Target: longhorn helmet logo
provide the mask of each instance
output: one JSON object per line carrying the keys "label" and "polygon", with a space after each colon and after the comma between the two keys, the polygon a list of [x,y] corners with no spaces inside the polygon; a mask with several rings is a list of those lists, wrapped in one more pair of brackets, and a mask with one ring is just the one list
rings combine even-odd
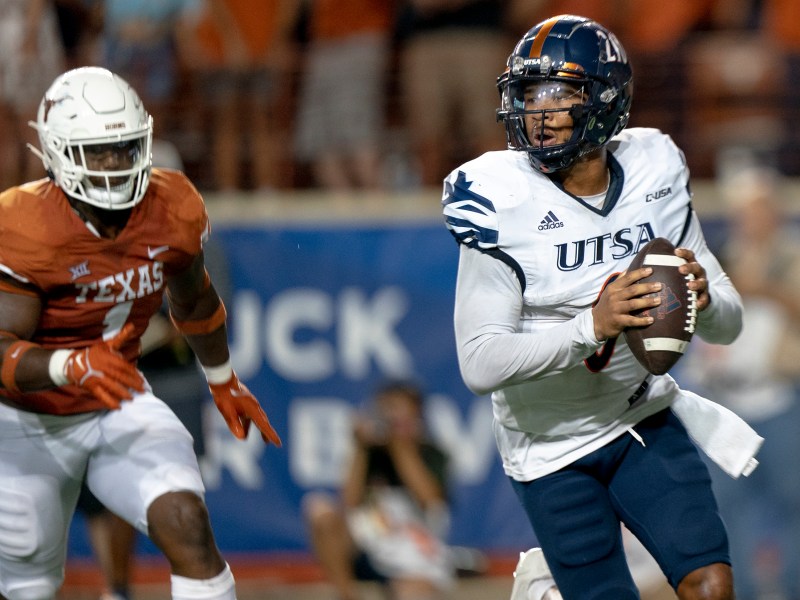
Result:
{"label": "longhorn helmet logo", "polygon": [[45,98],[44,103],[44,110],[43,121],[47,123],[49,113],[51,109],[55,106],[68,100],[74,99],[68,94],[56,99]]}

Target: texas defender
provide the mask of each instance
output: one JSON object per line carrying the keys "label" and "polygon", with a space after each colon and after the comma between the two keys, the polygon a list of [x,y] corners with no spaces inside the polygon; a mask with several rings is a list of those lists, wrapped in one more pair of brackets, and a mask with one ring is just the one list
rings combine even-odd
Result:
{"label": "texas defender", "polygon": [[212,396],[235,436],[243,439],[254,422],[265,442],[280,445],[280,440],[255,397],[240,383],[230,364],[225,309],[204,267],[203,248],[210,226],[201,196],[181,172],[151,168],[152,121],[135,91],[124,80],[104,69],[88,67],[70,71],[58,77],[44,95],[35,124],[41,145],[35,152],[42,160],[49,177],[8,190],[0,196],[0,490],[0,591],[7,600],[51,600],[63,581],[67,530],[84,476],[98,500],[151,538],[170,562],[172,599],[234,600],[235,580],[216,546],[203,496],[204,489],[189,433],[166,405],[154,395],[135,366],[142,334],[166,291],[172,318],[195,352],[206,373]]}

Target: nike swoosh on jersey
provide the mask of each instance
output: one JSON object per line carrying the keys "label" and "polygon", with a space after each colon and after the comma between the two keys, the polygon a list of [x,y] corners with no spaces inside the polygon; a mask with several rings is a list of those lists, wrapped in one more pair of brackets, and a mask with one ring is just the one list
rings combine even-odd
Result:
{"label": "nike swoosh on jersey", "polygon": [[147,251],[149,258],[153,259],[160,254],[168,250],[170,246],[164,245],[154,248],[148,246]]}

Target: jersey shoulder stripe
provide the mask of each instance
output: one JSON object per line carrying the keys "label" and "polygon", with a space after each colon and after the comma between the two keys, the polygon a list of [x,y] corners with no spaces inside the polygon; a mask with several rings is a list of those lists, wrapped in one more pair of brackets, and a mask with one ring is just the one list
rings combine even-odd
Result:
{"label": "jersey shoulder stripe", "polygon": [[500,220],[509,210],[530,199],[532,193],[531,180],[542,176],[532,170],[524,152],[506,150],[489,152],[463,164],[445,179],[442,203],[446,226],[460,243],[483,250],[499,247],[500,242]]}
{"label": "jersey shoulder stripe", "polygon": [[475,248],[487,249],[496,247],[498,240],[498,225],[497,210],[493,202],[487,196],[489,192],[485,190],[477,171],[468,175],[468,168],[477,161],[472,161],[451,173],[444,181],[444,191],[442,195],[442,206],[447,227],[459,243]]}

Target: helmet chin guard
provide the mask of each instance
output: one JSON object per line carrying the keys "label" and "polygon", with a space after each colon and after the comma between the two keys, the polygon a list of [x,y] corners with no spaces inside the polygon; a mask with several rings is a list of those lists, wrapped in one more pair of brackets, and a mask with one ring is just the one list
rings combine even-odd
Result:
{"label": "helmet chin guard", "polygon": [[[530,29],[517,44],[508,59],[506,71],[498,77],[501,105],[497,112],[497,119],[505,124],[508,148],[526,152],[533,167],[544,174],[568,168],[579,158],[603,146],[627,125],[632,98],[633,76],[625,51],[613,33],[594,21],[574,15],[561,15],[547,20]],[[531,109],[526,105],[525,92],[528,87],[543,82],[560,83],[581,91],[580,100],[569,107],[558,109]],[[570,139],[562,143],[545,144],[544,139],[531,140],[526,123],[526,116],[532,115],[544,120],[546,112],[567,111],[573,122]]]}
{"label": "helmet chin guard", "polygon": [[[127,82],[104,68],[83,67],[66,72],[58,77],[46,92],[39,106],[36,122],[29,123],[38,133],[40,148],[29,147],[42,161],[49,175],[66,194],[80,201],[108,210],[124,210],[134,206],[140,202],[147,190],[152,164],[152,118],[146,111],[139,96]],[[87,165],[87,151],[97,146],[111,146],[124,147],[131,164],[120,170],[106,170],[90,169]]]}

